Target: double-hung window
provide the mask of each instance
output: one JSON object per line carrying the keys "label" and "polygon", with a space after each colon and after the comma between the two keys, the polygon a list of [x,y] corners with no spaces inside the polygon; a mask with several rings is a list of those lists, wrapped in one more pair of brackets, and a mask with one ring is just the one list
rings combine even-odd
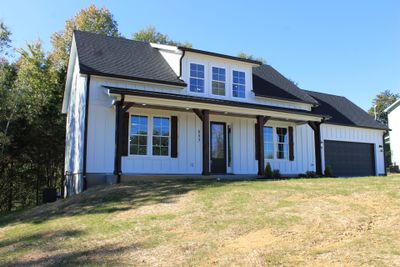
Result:
{"label": "double-hung window", "polygon": [[[131,124],[130,135],[129,150],[131,155],[142,155],[165,156],[169,156],[170,146],[170,118],[166,117],[135,115],[131,115]],[[153,129],[149,131],[148,129]]]}
{"label": "double-hung window", "polygon": [[288,155],[288,129],[286,128],[277,127],[276,129],[277,147],[277,155],[276,155],[278,159],[287,159]]}
{"label": "double-hung window", "polygon": [[190,85],[189,87],[191,92],[197,92],[204,93],[204,77],[205,79],[204,70],[204,65],[192,63],[190,65]]}
{"label": "double-hung window", "polygon": [[282,127],[274,127],[264,126],[264,159],[288,159],[288,151],[289,147],[288,136],[288,128]]}
{"label": "double-hung window", "polygon": [[237,71],[233,71],[232,76],[233,74],[232,92],[234,97],[245,98],[245,72]]}
{"label": "double-hung window", "polygon": [[143,116],[133,115],[131,117],[131,124],[130,145],[130,154],[135,155],[147,155],[147,147],[148,125],[148,120],[147,116]]}
{"label": "double-hung window", "polygon": [[153,127],[152,148],[152,153],[153,155],[162,156],[168,156],[169,154],[169,145],[170,133],[169,118],[159,117],[154,117],[153,120]]}
{"label": "double-hung window", "polygon": [[273,159],[274,157],[274,149],[273,132],[273,128],[271,127],[264,127],[264,157],[267,159]]}
{"label": "double-hung window", "polygon": [[212,67],[212,93],[215,95],[219,95],[224,96],[225,94],[225,88],[226,76],[226,72],[224,68]]}

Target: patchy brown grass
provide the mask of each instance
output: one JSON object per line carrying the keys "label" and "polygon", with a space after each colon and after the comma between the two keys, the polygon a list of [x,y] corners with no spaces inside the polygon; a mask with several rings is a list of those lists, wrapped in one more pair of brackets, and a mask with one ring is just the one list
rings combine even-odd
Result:
{"label": "patchy brown grass", "polygon": [[386,177],[374,177],[347,179],[297,179],[277,181],[226,182],[206,181],[174,181],[122,184],[113,186],[93,188],[80,195],[64,200],[0,218],[0,265],[31,266],[69,265],[168,266],[208,266],[212,265],[267,266],[275,265],[296,266],[400,266],[400,175]]}

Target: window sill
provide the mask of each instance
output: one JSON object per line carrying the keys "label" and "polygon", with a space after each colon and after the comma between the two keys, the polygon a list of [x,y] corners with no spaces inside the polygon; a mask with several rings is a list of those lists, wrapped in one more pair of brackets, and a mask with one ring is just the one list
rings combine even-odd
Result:
{"label": "window sill", "polygon": [[130,155],[126,156],[123,156],[123,158],[134,159],[134,158],[147,159],[151,159],[149,158],[154,159],[154,158],[161,159],[169,159],[173,158],[169,155],[167,156],[153,155]]}

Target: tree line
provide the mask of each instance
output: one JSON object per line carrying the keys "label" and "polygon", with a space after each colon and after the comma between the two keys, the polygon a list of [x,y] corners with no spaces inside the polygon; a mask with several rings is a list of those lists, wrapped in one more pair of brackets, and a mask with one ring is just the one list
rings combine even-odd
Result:
{"label": "tree line", "polygon": [[[61,114],[62,102],[73,30],[81,30],[111,36],[121,36],[118,30],[118,25],[110,11],[105,8],[97,8],[92,4],[65,22],[64,28],[51,36],[51,51],[47,52],[43,49],[42,43],[38,40],[27,44],[24,48],[12,48],[12,34],[4,22],[0,22],[0,213],[40,204],[42,190],[47,187],[57,188],[59,192],[63,189],[66,115]],[[150,26],[133,34],[132,38],[136,40],[150,42],[176,45],[191,46],[188,42],[180,43],[159,32],[154,27]],[[9,58],[16,58],[12,62]]]}
{"label": "tree line", "polygon": [[[28,43],[25,47],[16,49],[12,47],[12,34],[4,22],[0,22],[0,213],[6,212],[40,204],[42,190],[47,187],[55,187],[59,191],[63,190],[64,170],[65,134],[66,116],[60,113],[62,102],[73,30],[79,30],[117,37],[121,36],[116,22],[113,15],[105,7],[99,8],[91,5],[65,22],[64,28],[51,36],[51,48],[49,52],[44,51],[42,44],[39,40]],[[190,43],[173,41],[168,35],[158,32],[154,27],[150,26],[133,34],[132,39],[140,41],[191,47]],[[382,97],[386,102],[378,108],[387,106],[395,98],[391,97]],[[254,59],[253,55],[242,53],[237,56]],[[262,58],[256,59],[265,62]]]}

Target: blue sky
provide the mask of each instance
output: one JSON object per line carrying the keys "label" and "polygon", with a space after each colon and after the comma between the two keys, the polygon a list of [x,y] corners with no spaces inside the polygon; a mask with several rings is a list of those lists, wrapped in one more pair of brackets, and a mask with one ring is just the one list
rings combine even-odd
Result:
{"label": "blue sky", "polygon": [[400,1],[351,0],[319,1],[304,0],[300,1],[202,1],[44,1],[0,0],[0,19],[4,21],[12,31],[13,46],[21,47],[27,42],[40,38],[48,51],[51,47],[49,39],[52,33],[62,29],[65,21],[92,3],[99,7],[106,6],[113,14],[119,25],[120,32],[129,39],[134,32],[149,25],[155,26],[159,31],[167,34],[174,40],[191,42],[194,48],[235,55],[242,51],[264,59],[287,77],[297,82],[301,88],[346,96],[364,109],[368,109],[374,96],[385,88],[400,93]]}

